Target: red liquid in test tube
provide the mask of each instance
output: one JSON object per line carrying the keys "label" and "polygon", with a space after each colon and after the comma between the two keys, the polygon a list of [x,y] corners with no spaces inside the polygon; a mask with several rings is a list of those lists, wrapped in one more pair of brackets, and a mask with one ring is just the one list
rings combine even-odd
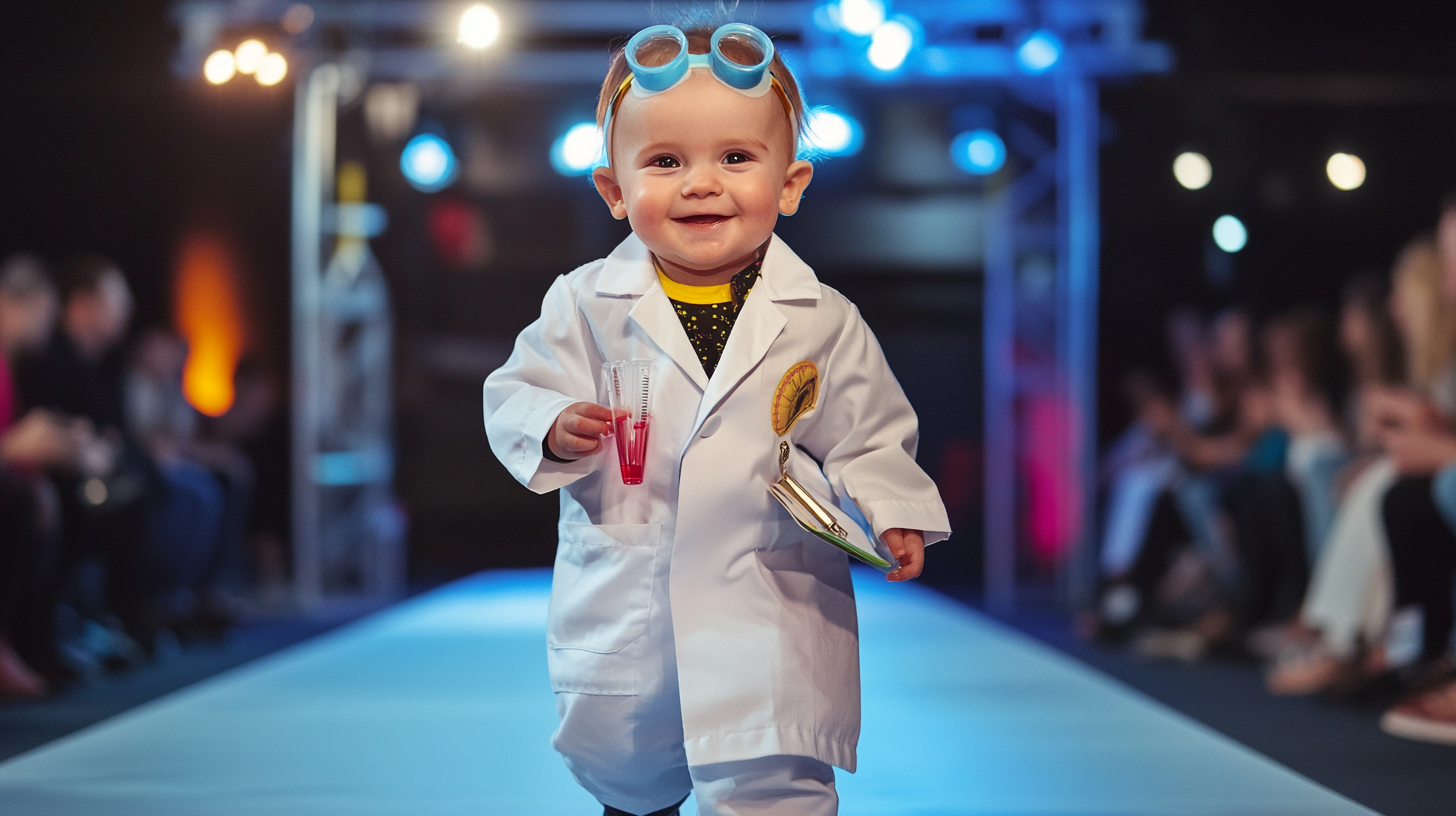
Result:
{"label": "red liquid in test tube", "polygon": [[627,485],[642,484],[649,431],[648,419],[634,420],[631,416],[623,415],[615,420],[616,428],[615,437],[623,483]]}
{"label": "red liquid in test tube", "polygon": [[652,361],[646,360],[605,362],[603,369],[607,377],[610,407],[613,413],[614,437],[623,482],[626,486],[643,484],[648,445],[652,371]]}

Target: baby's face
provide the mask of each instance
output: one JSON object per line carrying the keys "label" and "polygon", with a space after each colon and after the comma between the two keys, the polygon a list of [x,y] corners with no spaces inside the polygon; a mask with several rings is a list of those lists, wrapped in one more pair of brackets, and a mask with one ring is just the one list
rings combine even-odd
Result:
{"label": "baby's face", "polygon": [[614,118],[611,146],[612,166],[596,171],[597,187],[616,218],[627,218],[635,234],[649,247],[669,275],[704,283],[718,283],[754,261],[758,249],[771,235],[779,214],[793,214],[813,172],[808,162],[794,161],[792,130],[778,94],[771,92],[755,99],[732,90],[703,71],[694,70],[685,82],[666,92],[643,99],[626,93]]}

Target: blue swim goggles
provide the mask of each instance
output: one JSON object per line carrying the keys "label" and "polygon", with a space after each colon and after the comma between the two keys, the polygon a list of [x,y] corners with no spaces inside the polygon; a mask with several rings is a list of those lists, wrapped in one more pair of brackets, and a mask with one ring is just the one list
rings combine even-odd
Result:
{"label": "blue swim goggles", "polygon": [[757,27],[743,23],[728,23],[715,30],[711,37],[709,54],[690,54],[687,36],[675,26],[657,25],[641,30],[628,41],[624,54],[630,73],[617,88],[607,109],[603,130],[604,139],[609,139],[611,120],[626,93],[645,98],[667,91],[684,81],[694,68],[708,69],[719,81],[744,95],[757,98],[773,90],[777,92],[791,121],[795,119],[793,107],[783,87],[769,69],[776,52],[771,39]]}

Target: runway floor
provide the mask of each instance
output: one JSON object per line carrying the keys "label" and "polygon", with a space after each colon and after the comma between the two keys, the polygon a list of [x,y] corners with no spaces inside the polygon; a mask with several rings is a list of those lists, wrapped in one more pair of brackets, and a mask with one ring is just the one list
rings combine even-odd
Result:
{"label": "runway floor", "polygon": [[[600,808],[576,787],[547,742],[556,719],[545,670],[544,623],[549,574],[533,570],[479,575],[168,696],[0,764],[0,813],[10,816],[106,814],[110,816],[570,816],[600,813]],[[884,584],[875,572],[858,574],[865,707],[858,774],[838,774],[844,816],[973,814],[977,816],[1339,816],[1374,813],[1074,661],[922,587]]]}

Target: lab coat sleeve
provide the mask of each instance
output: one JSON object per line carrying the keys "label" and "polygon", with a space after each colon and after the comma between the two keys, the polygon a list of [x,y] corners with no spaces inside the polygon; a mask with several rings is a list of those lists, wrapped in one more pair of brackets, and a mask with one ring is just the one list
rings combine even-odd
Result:
{"label": "lab coat sleeve", "polygon": [[848,311],[839,337],[821,373],[820,416],[816,418],[810,436],[800,442],[823,463],[824,473],[838,495],[850,497],[861,509],[877,535],[896,527],[924,531],[926,545],[949,537],[950,530],[947,513],[934,482],[914,461],[918,439],[918,419],[889,367],[878,342],[853,305],[845,303]]}
{"label": "lab coat sleeve", "polygon": [[578,401],[596,402],[591,350],[569,276],[557,279],[544,298],[541,316],[521,332],[506,363],[487,377],[483,389],[485,429],[493,452],[513,477],[535,493],[545,493],[572,483],[593,470],[596,456],[590,456],[568,463],[555,463],[542,456],[542,444],[561,411]]}

